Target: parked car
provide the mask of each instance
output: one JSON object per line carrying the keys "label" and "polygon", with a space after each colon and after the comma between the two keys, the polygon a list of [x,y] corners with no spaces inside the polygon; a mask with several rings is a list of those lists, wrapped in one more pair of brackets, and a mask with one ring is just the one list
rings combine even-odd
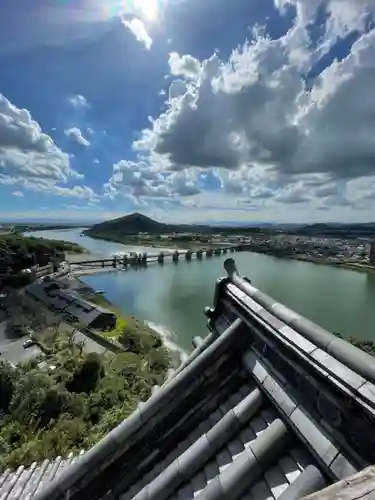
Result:
{"label": "parked car", "polygon": [[35,345],[35,341],[31,340],[33,339],[30,339],[26,340],[23,344],[23,348],[25,349],[30,347],[34,345]]}

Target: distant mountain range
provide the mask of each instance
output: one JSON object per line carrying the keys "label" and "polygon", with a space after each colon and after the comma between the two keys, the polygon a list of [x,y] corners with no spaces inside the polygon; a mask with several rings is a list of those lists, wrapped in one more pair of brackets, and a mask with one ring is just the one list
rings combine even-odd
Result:
{"label": "distant mountain range", "polygon": [[216,221],[208,220],[206,221],[202,221],[201,224],[206,225],[213,227],[224,227],[222,226],[231,227],[260,227],[258,226],[266,227],[270,227],[275,225],[275,223],[270,222],[254,221],[250,222],[236,221]]}
{"label": "distant mountain range", "polygon": [[209,233],[222,232],[229,234],[233,234],[240,230],[243,233],[253,234],[259,231],[273,233],[277,231],[284,231],[290,234],[312,236],[348,238],[375,238],[375,223],[351,224],[330,223],[330,224],[319,223],[315,224],[284,224],[262,223],[257,224],[253,222],[247,224],[234,221],[222,223],[222,225],[216,221],[209,224],[169,224],[156,221],[140,213],[133,213],[133,214],[111,220],[94,225],[85,231],[87,235],[117,240],[124,237],[142,232],[155,235],[159,234],[193,232]]}
{"label": "distant mountain range", "polygon": [[93,236],[128,235],[143,232],[151,234],[159,234],[193,232],[213,233],[224,229],[227,231],[234,232],[239,228],[243,229],[256,226],[254,223],[246,225],[238,222],[222,223],[214,222],[207,224],[173,224],[158,222],[140,213],[133,213],[133,214],[111,220],[94,225],[84,232],[85,234]]}

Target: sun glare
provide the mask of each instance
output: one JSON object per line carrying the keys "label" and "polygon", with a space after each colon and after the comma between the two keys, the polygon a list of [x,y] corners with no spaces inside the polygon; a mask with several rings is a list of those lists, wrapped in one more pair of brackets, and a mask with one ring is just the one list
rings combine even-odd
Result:
{"label": "sun glare", "polygon": [[151,21],[155,20],[158,16],[158,5],[159,1],[157,0],[134,0],[135,6],[140,12],[141,14],[146,20]]}
{"label": "sun glare", "polygon": [[140,18],[144,21],[149,22],[157,20],[160,16],[161,10],[161,5],[167,0],[107,0],[107,4],[105,8],[106,14],[112,17],[114,16],[133,15]]}

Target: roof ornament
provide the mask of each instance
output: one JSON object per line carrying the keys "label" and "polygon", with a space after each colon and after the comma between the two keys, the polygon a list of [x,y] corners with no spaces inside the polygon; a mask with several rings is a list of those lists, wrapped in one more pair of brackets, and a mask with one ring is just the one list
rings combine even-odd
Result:
{"label": "roof ornament", "polygon": [[236,276],[239,277],[239,274],[236,265],[235,260],[232,258],[227,258],[224,262],[224,268],[230,278],[232,278]]}

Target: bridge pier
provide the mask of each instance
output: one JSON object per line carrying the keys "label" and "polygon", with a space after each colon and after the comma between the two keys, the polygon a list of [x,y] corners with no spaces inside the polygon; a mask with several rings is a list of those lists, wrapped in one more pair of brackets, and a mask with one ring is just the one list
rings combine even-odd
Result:
{"label": "bridge pier", "polygon": [[[88,266],[92,265],[103,268],[107,266],[115,268],[122,267],[125,269],[129,267],[136,267],[141,266],[146,267],[148,264],[148,259],[155,260],[160,264],[163,264],[166,256],[163,251],[158,254],[152,254],[131,252],[122,256],[115,256],[94,260],[83,261],[76,264],[81,264],[81,266],[88,265]],[[217,247],[193,250],[187,250],[181,253],[178,249],[171,253],[168,252],[167,257],[171,259],[173,263],[178,263],[182,254],[186,257],[182,257],[186,261],[191,261],[193,256],[196,255],[197,259],[200,260],[205,256],[209,258],[230,252],[242,251],[246,249],[246,245],[239,245],[225,248]]]}
{"label": "bridge pier", "polygon": [[133,254],[135,255],[131,255],[130,260],[130,264],[132,267],[136,267],[138,263],[138,258],[137,254]]}

